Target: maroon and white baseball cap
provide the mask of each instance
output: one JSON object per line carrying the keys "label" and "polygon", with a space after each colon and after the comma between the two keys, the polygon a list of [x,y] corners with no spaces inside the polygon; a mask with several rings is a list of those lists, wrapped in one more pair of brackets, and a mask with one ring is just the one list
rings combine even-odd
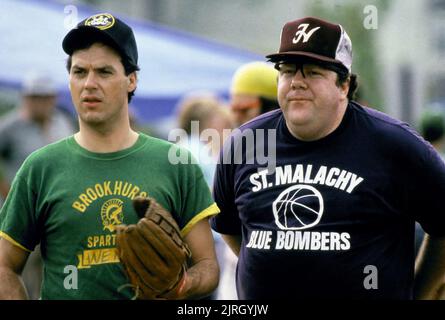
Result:
{"label": "maroon and white baseball cap", "polygon": [[343,27],[339,24],[333,24],[324,20],[312,17],[307,17],[289,22],[284,25],[281,34],[279,52],[265,56],[272,62],[293,61],[303,59],[311,59],[339,65],[351,72],[352,60],[352,44],[350,39]]}

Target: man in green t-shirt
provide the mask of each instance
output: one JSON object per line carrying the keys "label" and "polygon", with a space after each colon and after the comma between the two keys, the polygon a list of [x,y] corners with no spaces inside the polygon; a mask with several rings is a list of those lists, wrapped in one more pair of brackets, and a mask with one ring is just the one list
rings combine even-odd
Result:
{"label": "man in green t-shirt", "polygon": [[208,218],[219,212],[198,166],[193,164],[176,164],[169,160],[169,155],[186,152],[167,142],[133,131],[129,125],[128,104],[137,87],[137,47],[131,27],[109,14],[99,14],[84,20],[64,38],[63,49],[69,56],[67,63],[70,91],[78,115],[80,131],[74,135],[38,150],[28,157],[14,179],[10,193],[0,214],[0,298],[24,299],[27,295],[19,276],[29,254],[40,242],[44,264],[44,274],[41,295],[41,299],[128,299],[134,296],[116,252],[116,225],[136,223],[140,219],[132,207],[132,200],[136,195],[151,196],[172,213],[181,229],[181,233],[193,254],[181,298],[188,299],[206,297],[217,287],[219,273]]}

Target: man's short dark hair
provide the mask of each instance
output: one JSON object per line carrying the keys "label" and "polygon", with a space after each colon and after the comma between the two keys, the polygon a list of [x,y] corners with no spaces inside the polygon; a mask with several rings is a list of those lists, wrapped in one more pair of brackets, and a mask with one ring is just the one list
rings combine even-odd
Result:
{"label": "man's short dark hair", "polygon": [[[90,48],[94,43],[101,43],[111,48],[116,51],[119,55],[124,68],[125,74],[127,76],[132,73],[140,70],[139,66],[133,64],[129,60],[112,42],[108,40],[104,37],[97,36],[93,36],[82,39],[82,41],[78,43],[76,50],[81,50]],[[66,62],[66,67],[69,74],[71,69],[72,63],[72,55],[70,55]],[[130,103],[133,96],[136,90],[136,89],[128,93],[128,103]]]}
{"label": "man's short dark hair", "polygon": [[337,78],[336,85],[339,87],[345,83],[348,79],[349,77],[349,87],[347,96],[348,100],[355,100],[355,96],[358,86],[358,77],[357,75],[353,73],[349,74],[347,71],[343,70],[338,71],[334,70],[331,70],[337,73]]}

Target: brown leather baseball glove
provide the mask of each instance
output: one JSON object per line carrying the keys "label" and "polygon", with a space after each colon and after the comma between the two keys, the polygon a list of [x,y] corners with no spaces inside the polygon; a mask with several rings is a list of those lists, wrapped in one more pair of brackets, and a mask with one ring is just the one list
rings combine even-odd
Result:
{"label": "brown leather baseball glove", "polygon": [[187,261],[192,255],[187,245],[182,239],[178,225],[169,212],[160,205],[152,198],[137,197],[133,201],[133,205],[136,211],[141,218],[137,224],[118,226],[117,231],[117,247],[120,260],[123,265],[128,278],[135,291],[135,299],[179,299],[185,282],[187,266]]}

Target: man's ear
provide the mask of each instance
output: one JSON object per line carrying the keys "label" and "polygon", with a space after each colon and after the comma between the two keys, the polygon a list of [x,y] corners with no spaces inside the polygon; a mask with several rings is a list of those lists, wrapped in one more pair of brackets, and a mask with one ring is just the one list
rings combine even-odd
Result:
{"label": "man's ear", "polygon": [[132,72],[127,76],[128,82],[128,87],[127,91],[130,92],[134,91],[136,89],[137,85],[137,74],[136,72]]}

